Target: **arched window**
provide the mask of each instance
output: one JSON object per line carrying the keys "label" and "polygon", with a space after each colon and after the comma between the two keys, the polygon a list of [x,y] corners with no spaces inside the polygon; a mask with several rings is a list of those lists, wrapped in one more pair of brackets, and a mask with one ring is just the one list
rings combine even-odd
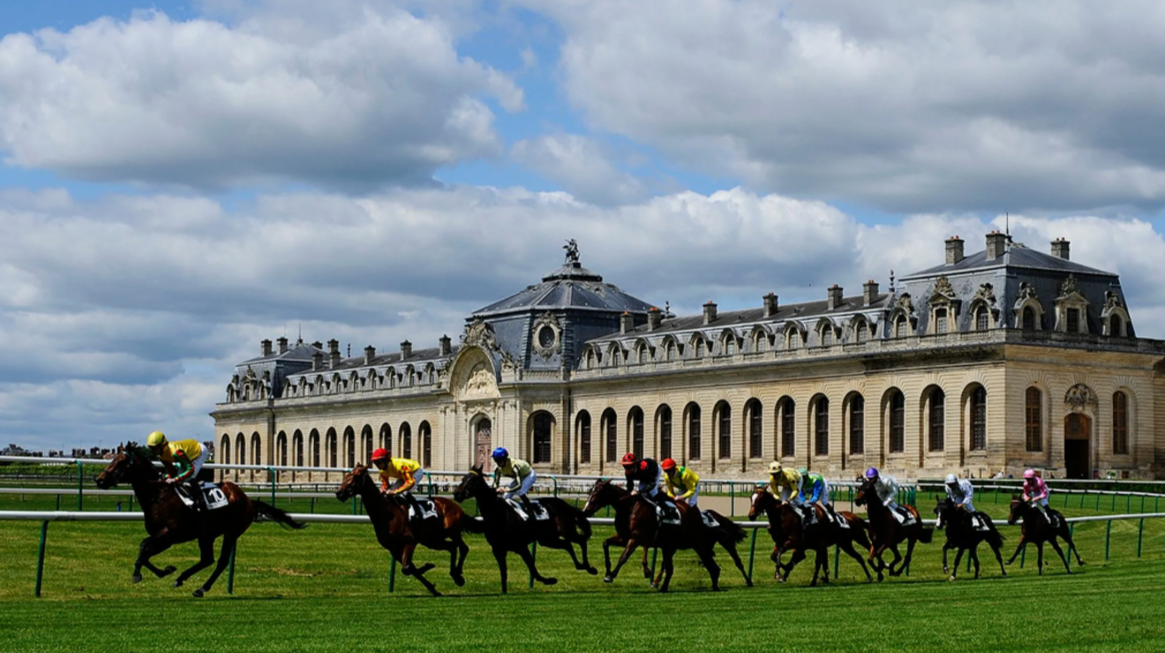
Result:
{"label": "arched window", "polygon": [[855,339],[857,343],[862,344],[868,342],[869,336],[873,327],[872,325],[868,325],[864,320],[861,320],[856,323],[854,330]]}
{"label": "arched window", "polygon": [[665,357],[667,361],[673,361],[676,359],[677,351],[675,342],[669,340],[666,345],[665,350]]}
{"label": "arched window", "polygon": [[940,388],[934,388],[930,393],[928,399],[928,450],[932,452],[943,451],[945,444],[945,394]]}
{"label": "arched window", "polygon": [[794,328],[789,331],[788,336],[788,349],[796,349],[802,347],[802,339],[800,331]]}
{"label": "arched window", "polygon": [[889,449],[891,453],[903,453],[905,446],[905,395],[900,391],[895,389],[889,400]]}
{"label": "arched window", "polygon": [[732,411],[730,405],[726,402],[721,401],[717,405],[714,412],[715,416],[715,422],[718,432],[719,458],[724,459],[731,459],[732,439],[732,421],[731,423]]}
{"label": "arched window", "polygon": [[672,411],[668,405],[662,405],[657,412],[658,417],[659,439],[659,455],[661,459],[673,457],[672,448]]}
{"label": "arched window", "polygon": [[822,346],[831,346],[833,343],[834,334],[832,326],[825,325],[820,332],[820,342]]}
{"label": "arched window", "polygon": [[399,426],[399,432],[401,443],[401,456],[407,459],[412,459],[413,455],[411,431],[411,426],[406,421]]}
{"label": "arched window", "polygon": [[277,434],[276,443],[278,465],[283,466],[288,466],[288,446],[286,432],[281,431]]}
{"label": "arched window", "polygon": [[688,445],[688,460],[698,460],[702,457],[701,444],[701,410],[698,404],[692,403],[687,407]]}
{"label": "arched window", "polygon": [[292,436],[292,446],[294,454],[294,465],[299,466],[305,466],[303,436],[301,431],[297,429]]}
{"label": "arched window", "polygon": [[747,402],[745,408],[748,422],[749,442],[749,457],[753,459],[758,459],[763,457],[763,411],[761,403],[758,399],[753,398]]}
{"label": "arched window", "polygon": [[820,456],[827,456],[829,453],[829,399],[823,396],[819,396],[814,403],[814,423],[815,445],[815,455]]}
{"label": "arched window", "polygon": [[905,337],[909,335],[907,323],[908,323],[907,319],[905,315],[899,315],[895,321],[894,333],[895,337]]}
{"label": "arched window", "polygon": [[1042,425],[1042,391],[1033,385],[1027,389],[1025,395],[1025,435],[1026,451],[1031,452],[1039,452],[1043,450]]}
{"label": "arched window", "polygon": [[1127,396],[1123,391],[1118,391],[1113,394],[1113,417],[1112,422],[1113,454],[1121,455],[1129,453],[1128,438],[1128,403]]}
{"label": "arched window", "polygon": [[948,313],[946,308],[936,308],[934,314],[936,323],[935,326],[935,333],[940,334],[945,334],[948,330],[947,323]]}
{"label": "arched window", "polygon": [[985,388],[980,385],[971,394],[971,450],[985,450],[987,446],[987,394]]}
{"label": "arched window", "polygon": [[432,457],[431,453],[432,445],[432,430],[428,421],[422,421],[418,428],[418,435],[420,440],[421,458],[420,462],[423,467],[427,469],[432,466]]}
{"label": "arched window", "polygon": [[364,464],[369,464],[371,460],[374,447],[374,438],[371,425],[365,425],[362,430],[361,435],[363,458]]}
{"label": "arched window", "polygon": [[1036,329],[1036,314],[1033,308],[1029,306],[1023,308],[1021,322],[1023,331],[1032,331]]}
{"label": "arched window", "polygon": [[383,448],[388,451],[390,456],[392,451],[392,433],[391,428],[387,423],[383,423],[379,431],[379,436],[378,440],[379,448]]}
{"label": "arched window", "polygon": [[316,467],[321,467],[321,453],[320,436],[317,429],[312,429],[309,436],[309,443],[311,454],[311,466]]}
{"label": "arched window", "polygon": [[549,412],[541,411],[532,416],[532,463],[537,464],[547,464],[551,462],[551,452],[553,417]]}
{"label": "arched window", "polygon": [[354,469],[356,460],[356,439],[354,430],[351,426],[347,426],[344,432],[344,446],[346,466],[347,469]]}
{"label": "arched window", "polygon": [[579,413],[577,420],[577,429],[579,436],[579,464],[589,464],[591,461],[591,444],[592,432],[591,434],[592,422],[591,417],[587,411],[583,411]]}
{"label": "arched window", "polygon": [[328,461],[328,467],[339,467],[338,444],[338,437],[334,428],[329,428],[326,434],[326,449]]}
{"label": "arched window", "polygon": [[694,344],[694,354],[695,358],[703,358],[706,354],[706,346],[705,342],[703,338],[697,338]]}
{"label": "arched window", "polygon": [[245,436],[240,432],[236,437],[236,464],[246,464],[246,447]]}
{"label": "arched window", "polygon": [[849,433],[850,455],[860,455],[864,453],[864,398],[861,394],[856,394],[851,397],[849,404]]}
{"label": "arched window", "polygon": [[1109,318],[1110,326],[1109,334],[1112,336],[1123,336],[1123,319],[1118,315],[1114,314]]}
{"label": "arched window", "polygon": [[989,316],[988,309],[984,306],[979,306],[975,313],[975,329],[979,331],[984,331],[989,329]]}
{"label": "arched window", "polygon": [[644,413],[640,407],[635,407],[630,410],[628,421],[631,433],[632,447],[632,452],[638,457],[642,458],[644,454]]}
{"label": "arched window", "polygon": [[224,434],[219,448],[222,453],[222,464],[231,464],[231,439],[229,434]]}
{"label": "arched window", "polygon": [[794,457],[796,453],[795,422],[795,401],[790,398],[786,398],[779,403],[781,416],[781,434],[782,440],[781,455],[785,457]]}
{"label": "arched window", "polygon": [[261,435],[257,432],[253,432],[251,439],[251,456],[252,464],[258,465],[262,464],[261,449]]}
{"label": "arched window", "polygon": [[614,463],[618,461],[617,422],[617,416],[613,409],[607,408],[602,415],[602,427],[605,438],[605,461],[609,463]]}

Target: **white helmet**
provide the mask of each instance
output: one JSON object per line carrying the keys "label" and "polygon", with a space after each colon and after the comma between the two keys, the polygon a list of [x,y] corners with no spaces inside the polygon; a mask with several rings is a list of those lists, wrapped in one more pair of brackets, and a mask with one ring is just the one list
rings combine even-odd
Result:
{"label": "white helmet", "polygon": [[953,484],[957,484],[958,480],[955,474],[951,473],[948,473],[945,478],[945,483],[949,485]]}

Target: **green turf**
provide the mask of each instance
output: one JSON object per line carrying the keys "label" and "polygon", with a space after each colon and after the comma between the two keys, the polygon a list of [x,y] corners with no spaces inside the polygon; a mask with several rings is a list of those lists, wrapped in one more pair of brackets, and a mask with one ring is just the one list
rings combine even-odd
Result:
{"label": "green turf", "polygon": [[[615,651],[680,647],[693,650],[820,651],[1159,651],[1165,648],[1165,604],[1158,589],[1165,583],[1165,521],[1149,520],[1145,525],[1142,558],[1136,558],[1137,521],[1114,523],[1109,563],[1104,562],[1105,524],[1078,525],[1077,541],[1088,564],[1080,574],[1066,575],[1058,559],[1042,578],[1036,575],[1033,549],[1023,570],[1017,561],[1003,580],[993,558],[984,557],[983,579],[945,582],[937,544],[920,547],[910,576],[866,586],[855,562],[842,558],[840,580],[831,587],[808,588],[809,567],[797,568],[789,585],[773,583],[767,533],[757,537],[756,587],[749,590],[722,551],[716,558],[724,566],[724,594],[710,593],[708,576],[689,553],[680,553],[671,596],[651,591],[631,564],[612,586],[570,568],[564,553],[539,551],[540,570],[561,579],[557,586],[528,588],[520,560],[511,555],[510,596],[499,596],[496,567],[481,538],[472,536],[466,587],[457,589],[446,575],[447,556],[425,551],[420,557],[439,566],[428,575],[448,596],[432,600],[413,580],[398,576],[396,594],[388,595],[388,554],[377,546],[370,526],[314,524],[302,532],[288,532],[273,524],[256,524],[240,543],[234,596],[227,596],[225,575],[207,598],[198,601],[166,581],[148,577],[139,585],[130,584],[131,563],[143,533],[139,523],[52,523],[49,528],[43,599],[32,599],[40,523],[0,521],[0,651],[130,651],[162,648],[206,652],[346,650],[371,646],[378,650]],[[189,543],[158,557],[157,562],[182,566],[195,562],[195,546]],[[335,500],[317,504],[319,510],[351,511]],[[1004,507],[988,502],[979,506],[999,518]],[[1005,528],[1009,556],[1019,531]],[[601,547],[595,541],[594,560],[601,567]],[[1091,513],[1076,506],[1065,510],[1068,515]],[[110,509],[106,499],[87,508]],[[740,548],[747,561],[748,539]]]}

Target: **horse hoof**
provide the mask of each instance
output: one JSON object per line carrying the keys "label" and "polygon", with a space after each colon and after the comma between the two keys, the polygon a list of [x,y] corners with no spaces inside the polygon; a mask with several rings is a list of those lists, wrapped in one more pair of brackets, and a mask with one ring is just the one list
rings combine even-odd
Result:
{"label": "horse hoof", "polygon": [[605,583],[613,583],[614,581],[614,577],[610,575],[605,575],[603,579],[604,584]]}
{"label": "horse hoof", "polygon": [[191,594],[196,598],[202,598],[205,594],[205,592],[203,588],[198,588]]}
{"label": "horse hoof", "polygon": [[943,573],[945,574],[950,572],[950,571],[949,567],[944,565],[943,569]]}
{"label": "horse hoof", "polygon": [[596,575],[599,573],[598,572],[597,568],[593,567],[588,567],[586,570],[588,574],[592,575]]}
{"label": "horse hoof", "polygon": [[948,578],[949,583],[951,581],[955,581],[957,576],[953,575]]}
{"label": "horse hoof", "polygon": [[466,582],[465,577],[461,575],[457,575],[452,577],[453,580],[458,587],[464,586]]}
{"label": "horse hoof", "polygon": [[174,581],[173,586],[175,588],[179,588],[183,586],[184,582],[182,579],[178,579]]}
{"label": "horse hoof", "polygon": [[159,577],[165,577],[172,574],[177,570],[175,566],[168,566],[163,569]]}
{"label": "horse hoof", "polygon": [[750,579],[746,579],[746,587],[752,587],[754,586],[752,581]]}
{"label": "horse hoof", "polygon": [[722,592],[727,591],[717,585],[712,587],[712,591],[715,592]]}
{"label": "horse hoof", "polygon": [[132,578],[132,583],[136,584],[141,582],[142,580],[142,575],[140,574],[134,574]]}
{"label": "horse hoof", "polygon": [[545,585],[551,586],[557,584],[558,580],[552,576],[547,578],[543,578],[541,582]]}

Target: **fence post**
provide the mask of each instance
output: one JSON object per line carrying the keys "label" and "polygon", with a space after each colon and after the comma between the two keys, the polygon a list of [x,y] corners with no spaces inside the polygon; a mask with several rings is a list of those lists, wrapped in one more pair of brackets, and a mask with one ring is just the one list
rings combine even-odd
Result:
{"label": "fence post", "polygon": [[58,493],[56,496],[56,510],[60,512],[61,506],[60,507],[61,502],[61,495]]}
{"label": "fence post", "polygon": [[1106,523],[1105,553],[1105,560],[1108,561],[1110,556],[1110,538],[1112,521],[1110,518]]}
{"label": "fence post", "polygon": [[1074,541],[1074,531],[1075,523],[1070,523],[1069,526],[1070,532],[1069,537],[1073,540],[1069,547],[1068,555],[1066,556],[1067,566],[1070,570],[1070,566],[1072,558],[1072,552],[1075,548]]}
{"label": "fence post", "polygon": [[41,595],[43,572],[46,545],[48,521],[46,519],[42,524],[39,547],[35,587],[35,597],[39,598]]}
{"label": "fence post", "polygon": [[390,566],[390,574],[388,590],[390,594],[394,592],[396,572],[397,565],[395,557],[390,556],[391,561]]}
{"label": "fence post", "polygon": [[838,577],[839,569],[839,563],[840,547],[835,545],[834,570],[834,580],[836,581]]}
{"label": "fence post", "polygon": [[[532,559],[536,562],[537,540],[531,543],[530,551]],[[534,578],[532,570],[529,576],[529,580],[528,587],[532,589],[534,585]],[[534,566],[532,564],[532,569]]]}
{"label": "fence post", "polygon": [[76,461],[78,473],[78,487],[77,506],[77,510],[80,511],[83,509],[83,467],[80,461]]}
{"label": "fence post", "polygon": [[730,496],[730,517],[735,517],[735,495],[734,491],[735,485],[732,481],[729,482]]}
{"label": "fence post", "polygon": [[1144,522],[1144,518],[1139,519],[1138,537],[1137,554],[1137,558],[1141,557],[1142,550],[1143,534]]}
{"label": "fence post", "polygon": [[750,584],[753,580],[753,575],[755,551],[757,533],[758,529],[753,527],[750,546],[748,572],[748,577]]}
{"label": "fence post", "polygon": [[1084,501],[1088,491],[1086,488],[1085,490],[1081,492],[1080,499],[1080,504],[1079,509],[1083,509],[1084,505]]}
{"label": "fence post", "polygon": [[273,507],[276,503],[276,472],[273,466],[268,466],[270,486],[270,502]]}
{"label": "fence post", "polygon": [[233,589],[235,574],[235,562],[237,550],[237,539],[236,542],[236,546],[232,549],[230,563],[229,567],[227,591],[228,595],[233,595]]}
{"label": "fence post", "polygon": [[351,509],[352,515],[356,515],[357,513],[357,507],[356,498],[354,495],[351,501]]}
{"label": "fence post", "polygon": [[558,482],[557,476],[550,476],[553,484],[553,497],[557,498],[559,493]]}
{"label": "fence post", "polygon": [[1026,550],[1027,546],[1025,545],[1021,551],[1021,562],[1020,566],[1021,570],[1024,566],[1026,557]]}

